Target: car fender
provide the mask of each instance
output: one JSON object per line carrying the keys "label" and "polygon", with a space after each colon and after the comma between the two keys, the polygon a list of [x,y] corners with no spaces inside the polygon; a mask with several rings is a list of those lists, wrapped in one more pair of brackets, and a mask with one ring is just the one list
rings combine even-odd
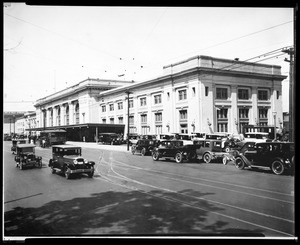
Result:
{"label": "car fender", "polygon": [[243,161],[244,161],[247,166],[251,166],[252,165],[250,161],[242,154],[241,154],[236,157],[241,157]]}
{"label": "car fender", "polygon": [[275,157],[273,160],[272,158],[272,162],[271,160],[269,164],[271,168],[272,163],[275,161],[280,161],[284,166],[288,168],[291,167],[291,163],[289,159],[287,157],[286,162],[283,158],[279,157]]}

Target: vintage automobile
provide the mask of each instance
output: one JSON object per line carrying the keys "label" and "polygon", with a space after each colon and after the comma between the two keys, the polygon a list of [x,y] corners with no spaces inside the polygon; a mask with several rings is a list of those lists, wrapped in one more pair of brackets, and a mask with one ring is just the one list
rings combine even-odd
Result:
{"label": "vintage automobile", "polygon": [[176,163],[181,163],[185,160],[194,161],[197,159],[196,150],[196,146],[192,144],[190,145],[184,145],[183,141],[179,140],[165,140],[167,141],[162,141],[158,146],[153,149],[152,153],[152,157],[154,161],[158,161],[160,158],[171,159],[175,159]]}
{"label": "vintage automobile", "polygon": [[25,144],[26,142],[26,140],[24,139],[12,139],[12,145],[11,150],[13,155],[14,154],[16,153],[16,149],[18,144]]}
{"label": "vintage automobile", "polygon": [[119,134],[115,133],[100,133],[99,136],[99,143],[114,145],[118,145],[122,143],[122,140]]}
{"label": "vintage automobile", "polygon": [[32,144],[21,144],[16,146],[16,153],[15,160],[17,163],[16,167],[18,167],[22,170],[26,167],[37,167],[41,168],[42,166],[42,157],[38,156],[35,155],[35,148],[36,146]]}
{"label": "vintage automobile", "polygon": [[158,140],[140,139],[140,141],[139,139],[135,145],[134,143],[131,147],[131,150],[132,154],[139,153],[141,153],[142,156],[146,156],[145,155],[150,153],[151,154],[154,148],[158,146],[159,142]]}
{"label": "vintage automobile", "polygon": [[228,153],[229,151],[236,150],[240,150],[245,143],[246,141],[239,139],[241,138],[235,137],[228,137],[224,142],[223,147],[221,147],[225,150],[224,151]]}
{"label": "vintage automobile", "polygon": [[225,154],[224,149],[222,146],[222,144],[224,141],[220,139],[208,139],[204,140],[194,140],[193,143],[197,146],[196,150],[197,158],[199,159],[203,159],[205,163],[210,163],[214,160],[221,160]]}
{"label": "vintage automobile", "polygon": [[288,170],[293,171],[294,167],[294,143],[290,142],[249,142],[243,146],[239,152],[239,153],[235,158],[235,166],[239,169],[244,169],[245,167],[271,169],[272,172],[277,175],[281,175]]}
{"label": "vintage automobile", "polygon": [[88,175],[88,177],[92,178],[94,174],[94,168],[95,162],[91,161],[88,161],[81,156],[81,147],[70,145],[56,145],[52,147],[52,159],[49,160],[48,166],[50,167],[53,174],[57,172],[64,174],[68,180],[73,174],[80,174],[84,173]]}

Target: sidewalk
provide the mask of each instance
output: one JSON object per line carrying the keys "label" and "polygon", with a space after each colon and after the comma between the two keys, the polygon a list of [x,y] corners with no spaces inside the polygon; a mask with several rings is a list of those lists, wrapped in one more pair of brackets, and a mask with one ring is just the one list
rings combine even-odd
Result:
{"label": "sidewalk", "polygon": [[130,148],[129,147],[129,151],[127,151],[127,146],[126,144],[118,145],[108,145],[98,144],[95,142],[80,142],[72,141],[68,141],[64,144],[79,146],[83,148],[90,148],[102,150],[120,151],[125,152],[130,152]]}

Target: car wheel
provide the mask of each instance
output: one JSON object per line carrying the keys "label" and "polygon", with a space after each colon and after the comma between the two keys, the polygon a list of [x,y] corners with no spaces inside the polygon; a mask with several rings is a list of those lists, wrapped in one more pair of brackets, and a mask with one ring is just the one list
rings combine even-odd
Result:
{"label": "car wheel", "polygon": [[239,157],[237,159],[236,157],[235,164],[236,168],[240,169],[240,170],[244,169],[245,165],[244,161]]}
{"label": "car wheel", "polygon": [[179,153],[176,153],[175,157],[175,161],[178,163],[182,163],[183,161],[183,157],[182,153],[178,152]]}
{"label": "car wheel", "polygon": [[222,162],[225,166],[227,164],[229,159],[228,158],[225,154],[222,159]]}
{"label": "car wheel", "polygon": [[205,153],[203,157],[205,163],[210,163],[212,159],[212,157],[210,153]]}
{"label": "car wheel", "polygon": [[144,156],[145,156],[146,152],[146,149],[144,147],[141,152],[141,155]]}
{"label": "car wheel", "polygon": [[159,160],[159,156],[158,152],[153,152],[152,157],[154,161],[158,161]]}
{"label": "car wheel", "polygon": [[285,170],[284,166],[282,162],[278,160],[274,160],[276,161],[273,161],[271,165],[271,169],[274,174],[279,175],[283,174],[284,170]]}

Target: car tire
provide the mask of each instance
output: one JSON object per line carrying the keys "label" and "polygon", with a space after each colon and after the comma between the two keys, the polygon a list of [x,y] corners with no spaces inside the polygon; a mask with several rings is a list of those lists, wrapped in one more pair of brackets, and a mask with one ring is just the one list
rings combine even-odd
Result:
{"label": "car tire", "polygon": [[56,171],[53,167],[52,165],[51,168],[51,173],[54,174],[56,173]]}
{"label": "car tire", "polygon": [[141,151],[141,155],[144,156],[146,155],[146,149],[144,147]]}
{"label": "car tire", "polygon": [[279,175],[283,174],[285,169],[283,164],[280,160],[277,160],[273,161],[271,165],[271,169],[274,174]]}
{"label": "car tire", "polygon": [[245,164],[244,160],[240,157],[239,157],[235,159],[235,164],[236,168],[241,170],[244,169],[245,165]]}
{"label": "car tire", "polygon": [[158,152],[153,152],[152,155],[152,157],[154,161],[158,161],[159,160],[159,156]]}
{"label": "car tire", "polygon": [[230,147],[228,146],[225,147],[225,152],[228,153],[230,152]]}
{"label": "car tire", "polygon": [[175,161],[178,163],[182,163],[183,161],[183,154],[179,152],[177,153],[176,153],[175,157]]}
{"label": "car tire", "polygon": [[210,153],[206,153],[203,155],[203,159],[205,163],[211,163],[212,157]]}

